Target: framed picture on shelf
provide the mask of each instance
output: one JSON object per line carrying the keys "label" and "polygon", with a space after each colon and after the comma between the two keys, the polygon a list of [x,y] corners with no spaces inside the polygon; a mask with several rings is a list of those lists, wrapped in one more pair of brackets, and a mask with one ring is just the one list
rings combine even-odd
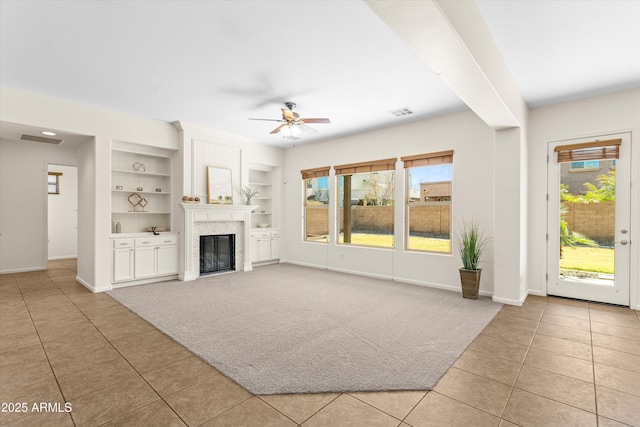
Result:
{"label": "framed picture on shelf", "polygon": [[231,169],[208,166],[207,169],[207,181],[208,203],[211,204],[233,204],[232,190]]}

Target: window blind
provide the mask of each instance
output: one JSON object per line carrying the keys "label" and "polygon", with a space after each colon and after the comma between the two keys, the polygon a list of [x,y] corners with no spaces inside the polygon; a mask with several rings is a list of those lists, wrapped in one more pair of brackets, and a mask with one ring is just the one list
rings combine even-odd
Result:
{"label": "window blind", "polygon": [[423,166],[430,166],[434,165],[452,163],[454,150],[452,150],[438,152],[401,157],[401,159],[404,163],[404,168],[407,168]]}
{"label": "window blind", "polygon": [[308,179],[312,178],[329,176],[330,169],[329,165],[325,167],[316,168],[312,169],[302,170],[301,169],[302,179]]}
{"label": "window blind", "polygon": [[396,158],[387,159],[367,162],[347,164],[344,165],[334,166],[337,175],[349,175],[357,173],[375,172],[395,170]]}
{"label": "window blind", "polygon": [[557,163],[579,161],[593,160],[616,159],[619,157],[619,150],[622,140],[620,139],[612,139],[614,140],[597,141],[559,146],[555,147],[554,151],[557,153]]}

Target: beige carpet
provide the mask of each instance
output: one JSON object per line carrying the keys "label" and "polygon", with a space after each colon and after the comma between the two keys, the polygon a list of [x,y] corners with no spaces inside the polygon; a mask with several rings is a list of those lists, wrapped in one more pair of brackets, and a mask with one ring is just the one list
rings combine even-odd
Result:
{"label": "beige carpet", "polygon": [[257,268],[250,272],[219,275],[188,282],[173,281],[113,290],[109,294],[241,385],[256,394],[297,393],[340,391],[419,390],[431,389],[502,306],[486,298],[466,301],[459,293],[287,264],[277,264]]}

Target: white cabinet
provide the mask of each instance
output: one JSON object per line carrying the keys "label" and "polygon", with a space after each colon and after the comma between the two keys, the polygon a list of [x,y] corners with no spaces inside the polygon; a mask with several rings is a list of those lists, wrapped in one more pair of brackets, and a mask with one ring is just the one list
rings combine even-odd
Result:
{"label": "white cabinet", "polygon": [[153,277],[157,275],[156,249],[153,247],[135,247],[135,259],[134,278],[139,279]]}
{"label": "white cabinet", "polygon": [[272,231],[271,233],[270,244],[270,254],[272,259],[279,259],[280,257],[279,233],[279,232],[280,231]]}
{"label": "white cabinet", "polygon": [[119,282],[133,280],[134,276],[134,256],[133,239],[119,239],[114,240],[113,253],[113,275],[112,282]]}
{"label": "white cabinet", "polygon": [[178,264],[177,235],[161,235],[155,236],[131,238],[113,239],[113,282],[124,282],[168,276],[177,274]]}
{"label": "white cabinet", "polygon": [[261,231],[252,231],[250,236],[251,248],[251,259],[252,263],[260,263],[270,261],[276,261],[279,257],[279,231],[273,231],[269,230]]}
{"label": "white cabinet", "polygon": [[158,231],[170,231],[171,223],[171,158],[173,151],[114,142],[112,146],[111,157],[111,213],[112,225],[120,223],[121,233],[135,233],[146,232],[149,227],[158,227]]}
{"label": "white cabinet", "polygon": [[135,251],[135,262],[134,277],[138,279],[168,275],[177,273],[177,236],[155,236],[134,239]]}
{"label": "white cabinet", "polygon": [[168,245],[160,246],[156,249],[157,269],[157,275],[160,276],[176,274],[178,270],[178,254],[177,245]]}

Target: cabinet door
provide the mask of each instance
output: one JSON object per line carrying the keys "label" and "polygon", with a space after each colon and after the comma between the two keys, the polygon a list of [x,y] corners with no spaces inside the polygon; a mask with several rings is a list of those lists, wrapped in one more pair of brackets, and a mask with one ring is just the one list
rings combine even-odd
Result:
{"label": "cabinet door", "polygon": [[134,253],[132,248],[125,248],[121,249],[115,249],[113,252],[113,282],[117,282],[131,280],[133,279],[133,259]]}
{"label": "cabinet door", "polygon": [[271,245],[270,258],[273,259],[278,259],[280,258],[279,247],[279,238],[272,238],[271,241]]}
{"label": "cabinet door", "polygon": [[258,239],[251,239],[250,242],[250,253],[251,261],[252,263],[257,262],[258,262],[259,258],[259,250]]}
{"label": "cabinet door", "polygon": [[156,247],[142,247],[135,249],[135,278],[138,279],[143,278],[152,277],[156,275]]}
{"label": "cabinet door", "polygon": [[258,262],[263,261],[271,259],[270,250],[270,239],[268,238],[261,238],[263,239],[258,239]]}
{"label": "cabinet door", "polygon": [[165,246],[159,246],[156,253],[157,255],[157,275],[159,276],[172,274],[176,274],[178,269],[177,262],[177,246],[173,245],[169,245]]}

